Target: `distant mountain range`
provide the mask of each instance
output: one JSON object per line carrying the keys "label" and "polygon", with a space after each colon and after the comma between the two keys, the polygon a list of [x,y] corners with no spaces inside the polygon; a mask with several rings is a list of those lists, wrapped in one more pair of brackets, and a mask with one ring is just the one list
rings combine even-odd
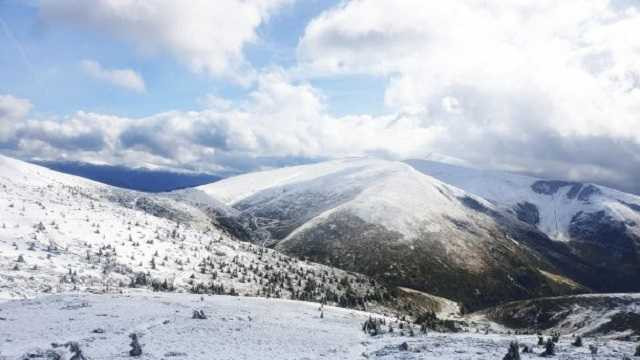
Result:
{"label": "distant mountain range", "polygon": [[194,173],[176,172],[164,170],[154,170],[142,168],[131,168],[123,166],[101,165],[79,162],[41,161],[33,161],[34,164],[40,165],[56,171],[79,176],[110,185],[127,189],[149,192],[163,192],[192,187],[214,182],[220,180],[221,176],[204,173]]}
{"label": "distant mountain range", "polygon": [[208,207],[211,214],[219,213],[227,227],[241,238],[341,268],[367,274],[393,284],[422,290],[463,302],[470,310],[510,300],[580,292],[640,291],[640,197],[596,185],[539,179],[502,172],[486,172],[466,167],[421,160],[399,162],[365,158],[354,158],[286,168],[237,176],[199,187],[176,192],[174,196]]}

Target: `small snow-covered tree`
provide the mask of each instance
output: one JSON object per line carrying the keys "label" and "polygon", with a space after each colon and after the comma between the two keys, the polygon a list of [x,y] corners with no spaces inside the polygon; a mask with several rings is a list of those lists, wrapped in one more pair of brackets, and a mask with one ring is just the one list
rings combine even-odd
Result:
{"label": "small snow-covered tree", "polygon": [[520,360],[520,356],[519,345],[517,342],[514,341],[510,343],[509,347],[508,352],[503,358],[503,360]]}
{"label": "small snow-covered tree", "polygon": [[555,342],[551,339],[553,338],[549,338],[546,343],[545,346],[545,350],[542,354],[542,356],[554,356],[555,354]]}
{"label": "small snow-covered tree", "polygon": [[82,352],[78,343],[76,342],[70,342],[64,345],[69,348],[69,350],[72,354],[72,358],[71,356],[70,360],[86,360],[86,359],[82,353]]}
{"label": "small snow-covered tree", "polygon": [[142,348],[140,344],[139,343],[137,334],[133,333],[128,336],[132,339],[130,344],[131,348],[129,352],[130,356],[135,357],[141,356],[142,354]]}
{"label": "small snow-covered tree", "polygon": [[576,347],[582,347],[583,345],[582,339],[581,336],[578,335],[575,339],[572,345]]}

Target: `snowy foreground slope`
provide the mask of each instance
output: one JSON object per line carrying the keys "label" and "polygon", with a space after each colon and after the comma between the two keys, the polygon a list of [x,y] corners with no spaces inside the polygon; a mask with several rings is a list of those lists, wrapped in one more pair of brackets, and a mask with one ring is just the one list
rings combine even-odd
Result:
{"label": "snowy foreground slope", "polygon": [[[69,357],[69,351],[64,347],[51,345],[77,342],[82,353],[88,360],[129,358],[129,334],[136,333],[142,348],[142,359],[361,359],[366,358],[389,359],[499,359],[503,357],[510,341],[516,340],[533,348],[534,354],[522,354],[523,359],[538,358],[543,349],[535,345],[538,337],[529,335],[511,335],[495,332],[465,332],[454,334],[434,333],[422,334],[415,329],[415,336],[409,336],[409,330],[400,331],[398,319],[385,318],[386,324],[395,327],[395,332],[372,336],[362,332],[362,324],[372,315],[363,312],[324,306],[320,312],[318,304],[295,301],[242,297],[134,293],[125,295],[58,295],[29,300],[17,300],[0,303],[0,360],[42,357],[52,359],[53,353]],[[597,344],[599,348],[598,359],[621,359],[623,354],[632,355],[635,344],[610,340],[585,339],[585,347],[576,348],[569,345],[572,339],[566,335],[557,345],[557,359],[582,359],[589,358],[587,345]],[[193,310],[202,310],[207,319],[192,319]]]}
{"label": "snowy foreground slope", "polygon": [[345,306],[372,306],[385,300],[387,289],[365,276],[286,256],[275,251],[240,242],[218,227],[201,210],[161,197],[118,189],[76,177],[62,174],[41,167],[0,156],[0,298],[19,298],[66,291],[112,292],[131,287],[150,288],[162,291],[185,291],[201,293],[232,294],[303,299],[339,303]]}

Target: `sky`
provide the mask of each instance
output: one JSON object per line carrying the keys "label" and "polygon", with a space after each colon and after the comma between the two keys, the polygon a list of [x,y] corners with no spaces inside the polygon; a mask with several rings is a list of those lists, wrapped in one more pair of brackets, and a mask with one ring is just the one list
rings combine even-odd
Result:
{"label": "sky", "polygon": [[459,0],[446,2],[417,0],[194,0],[190,2],[162,0],[0,0],[0,153],[25,159],[82,161],[96,163],[229,174],[350,156],[372,156],[395,160],[448,156],[478,167],[522,172],[543,177],[596,182],[640,194],[640,65],[640,30],[640,2],[629,0]]}

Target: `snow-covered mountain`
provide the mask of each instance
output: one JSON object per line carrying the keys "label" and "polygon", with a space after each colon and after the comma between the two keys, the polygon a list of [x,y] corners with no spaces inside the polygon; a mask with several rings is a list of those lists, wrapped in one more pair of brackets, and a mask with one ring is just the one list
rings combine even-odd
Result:
{"label": "snow-covered mountain", "polygon": [[201,293],[233,294],[301,299],[356,306],[381,304],[388,295],[387,288],[364,276],[290,257],[273,250],[238,241],[210,220],[209,216],[198,208],[164,197],[120,189],[77,177],[59,173],[39,166],[0,156],[0,298],[18,298],[69,291],[118,292],[133,287]]}
{"label": "snow-covered mountain", "polygon": [[[499,206],[506,206],[517,213],[521,219],[534,225],[555,240],[568,241],[574,237],[572,228],[576,215],[581,212],[585,214],[604,211],[606,216],[615,221],[629,223],[640,222],[640,197],[590,183],[548,180],[506,172],[483,170],[424,160],[409,160],[404,161],[419,171],[484,198]],[[640,235],[640,227],[630,226],[629,231]]]}
{"label": "snow-covered mountain", "polygon": [[591,276],[582,280],[585,284],[595,288],[611,292],[620,291],[640,291],[640,197],[595,184],[548,180],[504,172],[481,170],[437,162],[421,160],[409,160],[405,162],[421,172],[488,200],[497,208],[515,214],[521,221],[531,224],[557,242],[564,242],[581,261],[597,269]]}
{"label": "snow-covered mountain", "polygon": [[270,245],[280,250],[341,268],[366,273],[397,285],[419,289],[461,301],[472,308],[511,299],[586,290],[570,278],[585,269],[574,266],[575,258],[563,247],[550,246],[551,241],[546,235],[485,199],[426,175],[401,162],[364,158],[352,158],[241,175],[174,194],[174,198],[191,199],[201,207],[209,205],[214,208],[229,207],[234,208],[236,223],[249,230],[251,241]]}

